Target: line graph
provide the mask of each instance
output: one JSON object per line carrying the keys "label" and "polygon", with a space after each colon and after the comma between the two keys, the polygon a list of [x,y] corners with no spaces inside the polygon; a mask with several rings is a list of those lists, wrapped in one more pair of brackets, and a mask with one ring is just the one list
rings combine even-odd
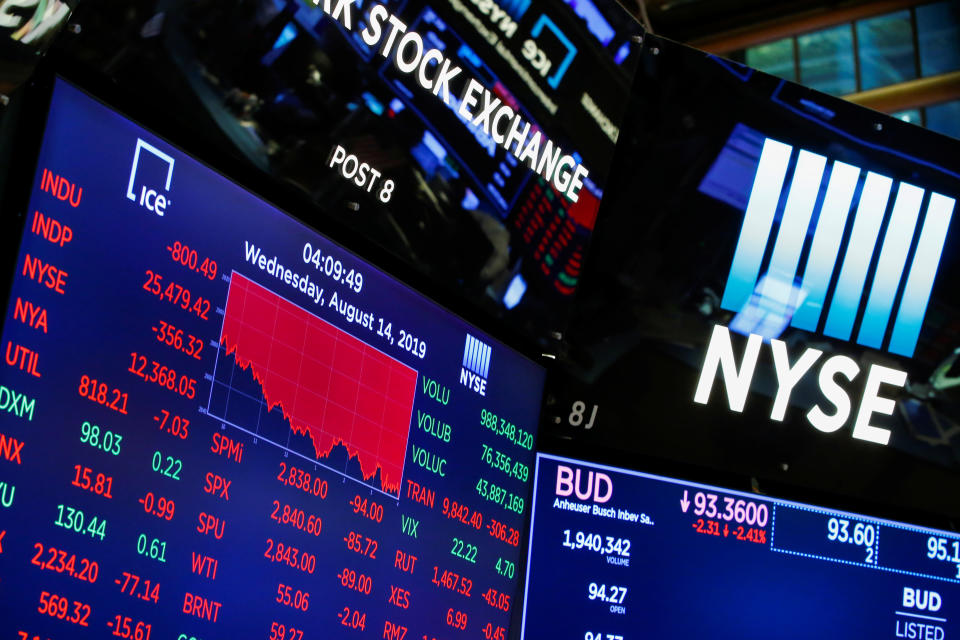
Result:
{"label": "line graph", "polygon": [[401,485],[418,372],[265,287],[234,271],[231,277],[206,414],[395,498]]}

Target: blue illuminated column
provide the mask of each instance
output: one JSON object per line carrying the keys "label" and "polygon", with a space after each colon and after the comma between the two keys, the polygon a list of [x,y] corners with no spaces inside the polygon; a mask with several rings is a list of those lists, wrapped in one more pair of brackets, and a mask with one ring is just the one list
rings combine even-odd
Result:
{"label": "blue illuminated column", "polygon": [[769,138],[765,140],[730,271],[721,303],[722,308],[738,312],[744,308],[753,293],[772,226],[790,158],[792,147]]}
{"label": "blue illuminated column", "polygon": [[893,353],[909,357],[913,355],[926,311],[940,259],[947,232],[955,205],[955,200],[937,193],[932,193],[924,222],[894,326],[888,350]]}
{"label": "blue illuminated column", "polygon": [[824,201],[820,213],[810,252],[808,256],[801,287],[806,294],[804,302],[793,317],[792,326],[809,331],[816,331],[825,302],[828,286],[835,267],[840,245],[861,170],[857,167],[837,161],[833,164]]}
{"label": "blue illuminated column", "polygon": [[868,269],[871,261],[892,186],[892,179],[872,172],[868,172],[862,192],[851,235],[831,303],[824,332],[828,336],[849,341],[863,293]]}
{"label": "blue illuminated column", "polygon": [[481,344],[476,338],[471,337],[472,346],[471,351],[471,359],[469,369],[476,373],[480,373],[480,360]]}
{"label": "blue illuminated column", "polygon": [[468,334],[466,338],[466,343],[464,352],[463,367],[471,371],[474,371],[473,361],[476,342],[472,336]]}
{"label": "blue illuminated column", "polygon": [[924,194],[924,190],[903,181],[899,187],[891,218],[885,236],[873,282],[857,340],[858,344],[874,348],[881,347],[914,234]]}
{"label": "blue illuminated column", "polygon": [[793,176],[785,208],[776,239],[762,295],[767,305],[776,304],[776,308],[770,307],[770,312],[781,316],[785,314],[788,300],[772,294],[774,289],[792,288],[797,270],[800,256],[807,234],[822,179],[826,161],[825,157],[801,149]]}

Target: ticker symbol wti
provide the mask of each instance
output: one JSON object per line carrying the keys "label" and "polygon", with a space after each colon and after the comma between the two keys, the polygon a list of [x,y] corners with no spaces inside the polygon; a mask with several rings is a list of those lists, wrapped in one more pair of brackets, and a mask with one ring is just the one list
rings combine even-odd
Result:
{"label": "ticker symbol wti", "polygon": [[584,477],[580,468],[575,469],[562,465],[558,465],[556,488],[556,496],[567,497],[574,493],[579,500],[589,500],[602,504],[608,502],[612,496],[613,486],[611,478],[606,473],[588,471]]}
{"label": "ticker symbol wti", "polygon": [[[161,193],[144,178],[144,173],[149,178],[154,177],[148,169],[154,163],[140,162],[144,157],[151,155],[163,162],[166,168],[163,190],[168,193],[170,191],[175,161],[173,157],[161,151],[152,145],[138,138],[131,168],[126,196],[130,200],[160,216],[164,215],[166,207],[171,204],[167,196]],[[147,166],[145,171],[141,165]]]}

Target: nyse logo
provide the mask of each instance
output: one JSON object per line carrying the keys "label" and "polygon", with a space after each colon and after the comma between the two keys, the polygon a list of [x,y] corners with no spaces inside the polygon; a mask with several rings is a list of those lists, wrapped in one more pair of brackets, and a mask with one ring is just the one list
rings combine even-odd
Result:
{"label": "nyse logo", "polygon": [[484,397],[489,371],[492,348],[467,333],[460,377],[460,383]]}
{"label": "nyse logo", "polygon": [[[899,293],[899,305],[886,350],[909,358],[914,353],[956,200],[903,182],[899,183],[888,215],[894,180],[868,171],[861,182],[861,168],[833,161],[812,235],[800,284],[795,283],[827,166],[826,157],[800,150],[765,276],[758,281],[793,151],[791,146],[767,138],[763,149],[721,306],[742,315],[757,314],[756,307],[763,306],[759,327],[790,326],[816,332],[823,320],[823,333],[834,338],[850,341],[857,317],[861,317],[856,343],[876,349],[882,348]],[[724,381],[729,408],[743,412],[764,338],[776,337],[762,331],[751,331],[739,366],[735,358],[729,328],[715,325],[693,399],[707,405],[718,372]],[[834,355],[823,360],[816,379],[827,406],[816,405],[805,414],[812,427],[828,434],[837,431],[849,421],[853,403],[847,388],[862,373],[856,361],[844,355]],[[884,445],[889,444],[890,430],[871,424],[873,414],[893,414],[895,401],[881,395],[881,385],[905,386],[907,373],[873,363],[866,375],[853,428],[852,437]],[[822,350],[808,348],[792,363],[784,341],[769,340],[777,386],[770,419],[783,421],[793,389],[823,356]],[[870,268],[876,263],[866,304],[862,304]],[[881,244],[878,237],[886,219],[886,230]],[[912,252],[905,283],[902,278]],[[925,202],[926,208],[922,223],[919,216]],[[842,251],[842,239],[850,237]]]}
{"label": "nyse logo", "polygon": [[[729,328],[718,325],[714,328],[695,393],[694,402],[707,405],[718,371],[723,379],[730,409],[740,413],[744,409],[764,337],[757,334],[750,334],[740,365],[736,363]],[[842,377],[849,384],[860,376],[860,367],[854,359],[844,355],[834,355],[825,360],[820,368],[817,379],[821,392],[828,402],[826,410],[818,404],[807,412],[806,418],[814,428],[825,433],[832,433],[845,426],[851,414],[852,406],[850,395],[837,379]],[[891,415],[895,407],[894,400],[880,395],[882,383],[900,387],[906,383],[907,373],[873,363],[867,373],[852,434],[854,438],[885,445],[889,442],[891,432],[870,423],[874,413]],[[823,355],[822,351],[808,347],[792,364],[784,341],[772,339],[770,345],[777,385],[770,418],[776,421],[784,421],[792,391]]]}
{"label": "nyse logo", "polygon": [[[167,196],[161,193],[155,188],[147,185],[143,179],[143,174],[147,174],[150,178],[165,175],[164,192],[170,192],[175,160],[174,158],[141,139],[138,138],[131,168],[126,196],[130,200],[160,216],[164,215],[166,207],[171,204]],[[151,156],[155,159],[151,162],[143,159]],[[157,168],[162,169],[158,174]],[[139,194],[137,186],[139,182]]]}
{"label": "nyse logo", "polygon": [[[827,166],[827,158],[801,149],[799,153],[764,279],[757,285],[793,151],[792,146],[766,139],[721,304],[722,308],[741,313],[755,295],[767,301],[767,315],[789,315],[790,303],[774,289],[790,288],[798,306],[789,325],[815,333],[823,320],[822,334],[842,340],[850,340],[862,308],[856,343],[879,350],[883,345],[889,322],[903,284],[887,351],[910,358],[914,354],[956,200],[938,193],[926,194],[922,188],[901,181],[895,188],[893,179],[868,171],[861,182],[862,169],[842,162],[833,161],[810,241],[811,224]],[[802,280],[794,287],[804,248],[808,249]],[[875,254],[876,266],[864,307],[864,294]],[[878,239],[886,218],[887,224],[881,244]],[[849,226],[849,239],[844,247],[840,246]],[[905,283],[902,278],[912,252]],[[920,225],[920,216],[924,203],[927,209]],[[839,262],[835,285],[829,289]],[[892,197],[891,214],[886,213]]]}

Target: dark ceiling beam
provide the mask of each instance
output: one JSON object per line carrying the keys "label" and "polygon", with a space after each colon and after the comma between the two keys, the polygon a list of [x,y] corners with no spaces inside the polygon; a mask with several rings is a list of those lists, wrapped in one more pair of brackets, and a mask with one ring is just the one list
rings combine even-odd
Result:
{"label": "dark ceiling beam", "polygon": [[842,96],[846,100],[880,112],[892,113],[953,100],[960,99],[960,71],[953,72],[909,81],[849,95]]}
{"label": "dark ceiling beam", "polygon": [[822,29],[835,25],[891,12],[919,4],[919,0],[876,0],[865,3],[849,3],[828,8],[820,8],[798,13],[709,36],[691,40],[687,44],[712,53],[722,55],[752,46]]}

